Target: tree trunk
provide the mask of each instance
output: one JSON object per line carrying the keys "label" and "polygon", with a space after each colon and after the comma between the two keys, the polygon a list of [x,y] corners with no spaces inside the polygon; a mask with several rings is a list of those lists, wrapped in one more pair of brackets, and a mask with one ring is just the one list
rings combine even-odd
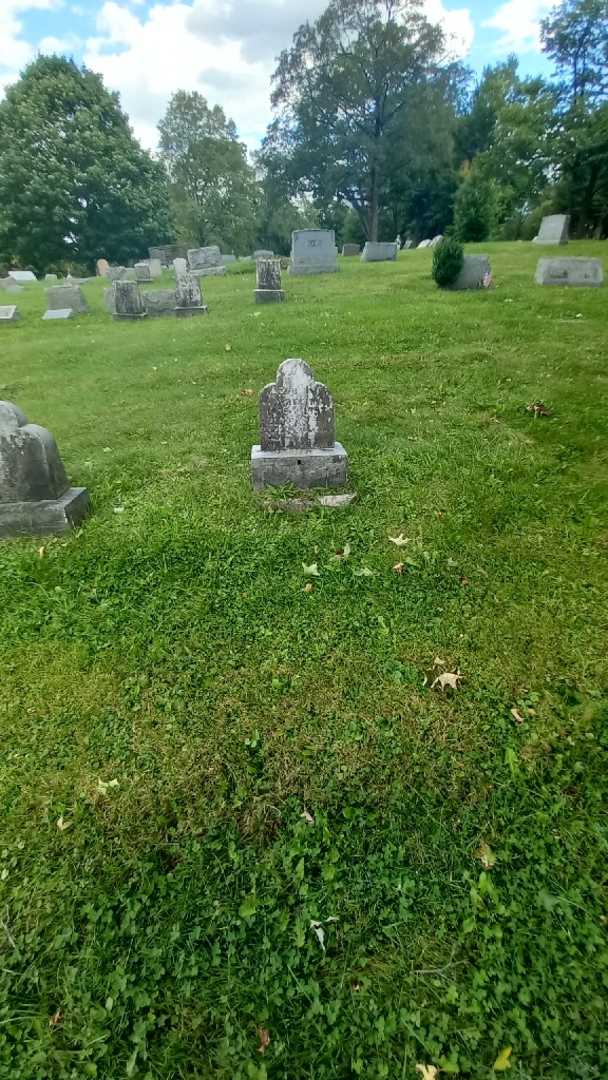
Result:
{"label": "tree trunk", "polygon": [[378,176],[376,165],[372,169],[370,179],[370,188],[368,210],[368,237],[370,241],[378,241],[379,209]]}

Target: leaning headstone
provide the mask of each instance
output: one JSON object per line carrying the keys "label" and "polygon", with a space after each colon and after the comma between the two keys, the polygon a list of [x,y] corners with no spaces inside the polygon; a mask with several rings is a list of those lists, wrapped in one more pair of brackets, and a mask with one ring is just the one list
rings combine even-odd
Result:
{"label": "leaning headstone", "polygon": [[60,285],[52,287],[46,290],[46,296],[47,308],[49,311],[71,309],[74,313],[81,314],[86,314],[89,310],[84,295],[79,285],[74,284],[68,285]]}
{"label": "leaning headstone", "polygon": [[342,257],[353,257],[361,255],[361,250],[360,245],[356,244],[344,244],[342,250]]}
{"label": "leaning headstone", "polygon": [[337,255],[334,230],[309,229],[292,231],[291,259],[290,274],[296,276],[338,272]]}
{"label": "leaning headstone", "polygon": [[460,273],[453,284],[449,288],[455,291],[461,291],[473,289],[489,288],[492,282],[491,266],[488,256],[482,255],[465,255]]}
{"label": "leaning headstone", "polygon": [[176,303],[175,289],[160,289],[158,290],[148,290],[143,293],[143,297],[146,313],[151,317],[171,316],[175,315]]}
{"label": "leaning headstone", "polygon": [[190,271],[198,277],[209,276],[221,276],[225,274],[225,267],[222,262],[222,258],[219,246],[213,245],[211,246],[188,250],[188,262]]}
{"label": "leaning headstone", "polygon": [[431,243],[431,239],[423,239],[418,245],[418,249],[425,249],[429,247]]}
{"label": "leaning headstone", "polygon": [[596,287],[602,286],[603,281],[603,268],[602,261],[596,258],[576,257],[558,257],[554,258],[541,258],[538,263],[535,276],[536,284],[543,285],[579,286]]}
{"label": "leaning headstone", "polygon": [[9,276],[16,284],[23,283],[34,282],[37,280],[35,274],[31,271],[10,270],[9,272]]}
{"label": "leaning headstone", "polygon": [[570,219],[569,215],[556,214],[543,217],[538,235],[534,239],[533,243],[549,245],[564,245],[568,243],[568,239]]}
{"label": "leaning headstone", "polygon": [[257,490],[270,486],[293,484],[300,489],[337,486],[346,482],[348,460],[346,452],[341,444],[335,440],[335,413],[333,399],[327,387],[315,381],[311,368],[301,359],[288,359],[280,365],[275,382],[268,385],[261,391],[260,399],[261,443],[252,448],[251,463],[253,488]]}
{"label": "leaning headstone", "polygon": [[49,431],[35,424],[29,424],[21,411],[12,402],[0,401],[0,538],[63,532],[79,524],[89,510],[89,498],[86,489],[70,487],[56,443]]}
{"label": "leaning headstone", "polygon": [[63,320],[72,318],[74,314],[73,308],[65,308],[61,309],[57,308],[58,309],[48,309],[42,317],[42,321],[48,321]]}
{"label": "leaning headstone", "polygon": [[113,320],[127,320],[142,319],[146,317],[146,312],[142,294],[137,282],[125,281],[114,281],[114,307]]}
{"label": "leaning headstone", "polygon": [[204,305],[200,285],[192,272],[187,271],[177,275],[175,294],[175,316],[180,317],[189,317],[206,314],[209,308]]}
{"label": "leaning headstone", "polygon": [[360,258],[362,262],[392,261],[396,260],[398,251],[397,244],[393,242],[373,242],[367,241]]}
{"label": "leaning headstone", "polygon": [[282,302],[285,298],[285,294],[282,288],[281,266],[280,259],[270,258],[259,258],[256,262],[256,279],[255,302],[259,304],[264,303]]}
{"label": "leaning headstone", "polygon": [[58,279],[58,275],[54,273],[47,273],[45,276],[45,282],[56,282]]}
{"label": "leaning headstone", "polygon": [[151,278],[154,279],[159,278],[162,274],[162,265],[160,259],[156,258],[149,258],[148,263]]}
{"label": "leaning headstone", "polygon": [[104,258],[99,258],[96,263],[96,272],[97,276],[107,277],[110,267],[109,262]]}
{"label": "leaning headstone", "polygon": [[149,263],[145,261],[134,263],[134,268],[137,281],[148,282],[152,280]]}
{"label": "leaning headstone", "polygon": [[2,305],[0,308],[0,322],[16,322],[20,317],[17,307],[14,305]]}

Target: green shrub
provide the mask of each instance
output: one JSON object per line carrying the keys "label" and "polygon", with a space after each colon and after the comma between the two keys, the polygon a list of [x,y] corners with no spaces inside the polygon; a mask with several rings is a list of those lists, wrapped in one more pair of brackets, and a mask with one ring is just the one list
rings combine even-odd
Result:
{"label": "green shrub", "polygon": [[480,242],[489,238],[496,226],[498,211],[496,190],[493,184],[472,171],[461,183],[456,194],[454,209],[454,233],[461,242]]}
{"label": "green shrub", "polygon": [[434,250],[433,259],[432,276],[439,287],[448,287],[455,282],[462,268],[464,260],[464,253],[462,244],[453,237],[445,237]]}

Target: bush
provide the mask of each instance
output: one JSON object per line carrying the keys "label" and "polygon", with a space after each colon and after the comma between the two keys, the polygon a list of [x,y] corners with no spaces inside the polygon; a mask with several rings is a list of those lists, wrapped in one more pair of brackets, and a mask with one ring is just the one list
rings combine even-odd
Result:
{"label": "bush", "polygon": [[448,287],[455,282],[462,268],[464,261],[464,253],[462,244],[453,237],[445,237],[433,251],[433,259],[432,276],[439,287]]}
{"label": "bush", "polygon": [[471,172],[462,182],[456,194],[454,214],[454,233],[461,242],[478,242],[488,239],[495,227],[498,212],[496,190],[492,183],[485,180]]}

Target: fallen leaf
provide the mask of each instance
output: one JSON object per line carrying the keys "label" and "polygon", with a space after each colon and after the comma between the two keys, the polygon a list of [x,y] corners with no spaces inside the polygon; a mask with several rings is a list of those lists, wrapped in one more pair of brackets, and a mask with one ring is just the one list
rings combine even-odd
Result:
{"label": "fallen leaf", "polygon": [[363,568],[353,571],[354,576],[361,577],[369,577],[374,576],[374,571],[367,567],[363,567]]}
{"label": "fallen leaf", "polygon": [[524,718],[521,714],[516,708],[512,708],[510,712],[517,724],[524,724]]}
{"label": "fallen leaf", "polygon": [[351,549],[349,544],[345,544],[344,548],[338,549],[332,557],[331,556],[332,560],[340,561],[348,559],[351,553]]}
{"label": "fallen leaf", "polygon": [[255,395],[255,391],[252,389],[247,388],[240,391],[240,395],[246,397],[252,397]]}
{"label": "fallen leaf", "polygon": [[433,662],[433,667],[437,668],[438,667],[445,667],[446,663],[446,661],[441,658],[437,656],[436,656]]}
{"label": "fallen leaf", "polygon": [[416,1066],[416,1071],[420,1073],[422,1077],[422,1080],[436,1080],[439,1074],[438,1068],[432,1065],[418,1064]]}
{"label": "fallen leaf", "polygon": [[405,537],[402,532],[399,536],[394,537],[388,536],[389,540],[398,547],[402,547],[411,542],[410,538]]}
{"label": "fallen leaf", "polygon": [[305,575],[317,577],[321,575],[318,569],[318,565],[315,561],[315,563],[308,565],[302,563],[302,568]]}
{"label": "fallen leaf", "polygon": [[466,587],[470,584],[470,580],[466,577],[465,576],[461,576],[459,580],[461,586]]}
{"label": "fallen leaf", "polygon": [[225,346],[225,351],[227,352],[231,351],[232,347],[230,343],[229,345],[228,342]]}
{"label": "fallen leaf", "polygon": [[506,1071],[511,1068],[510,1058],[512,1053],[512,1047],[509,1046],[504,1048],[497,1057],[493,1067],[493,1071],[498,1072]]}
{"label": "fallen leaf", "polygon": [[324,945],[325,937],[323,928],[322,923],[317,921],[311,920],[310,927],[316,935],[322,950],[325,952],[325,943]]}
{"label": "fallen leaf", "polygon": [[65,831],[71,827],[72,822],[66,821],[62,815],[58,819],[56,823],[57,827],[60,831]]}
{"label": "fallen leaf", "polygon": [[257,1033],[259,1041],[259,1045],[257,1049],[259,1053],[264,1054],[270,1043],[270,1036],[268,1030],[265,1028],[258,1028]]}
{"label": "fallen leaf", "polygon": [[308,582],[304,587],[303,591],[306,593],[310,593],[314,591],[314,585],[312,582]]}
{"label": "fallen leaf", "polygon": [[110,780],[112,781],[105,782],[98,778],[97,787],[97,792],[100,794],[105,796],[108,792],[109,789],[118,788],[119,786],[119,781],[116,779]]}
{"label": "fallen leaf", "polygon": [[552,412],[543,402],[535,401],[526,406],[526,411],[533,413],[535,418],[541,416],[548,417],[552,416]]}
{"label": "fallen leaf", "polygon": [[486,841],[482,841],[479,846],[476,852],[476,857],[480,860],[482,865],[485,870],[490,870],[496,865],[496,856]]}
{"label": "fallen leaf", "polygon": [[393,571],[398,574],[402,574],[404,569],[405,565],[403,562],[399,562],[393,565]]}
{"label": "fallen leaf", "polygon": [[441,673],[431,684],[431,689],[434,689],[438,686],[441,691],[443,692],[447,689],[457,690],[461,681],[463,680],[463,676],[458,671],[451,673]]}
{"label": "fallen leaf", "polygon": [[63,1016],[63,1011],[59,1008],[54,1014],[49,1017],[49,1027],[53,1028],[58,1026],[62,1022]]}
{"label": "fallen leaf", "polygon": [[45,546],[42,546],[36,550],[39,557],[40,558],[44,557],[45,551],[46,551]]}
{"label": "fallen leaf", "polygon": [[299,817],[303,818],[309,825],[314,825],[314,818],[305,808]]}

